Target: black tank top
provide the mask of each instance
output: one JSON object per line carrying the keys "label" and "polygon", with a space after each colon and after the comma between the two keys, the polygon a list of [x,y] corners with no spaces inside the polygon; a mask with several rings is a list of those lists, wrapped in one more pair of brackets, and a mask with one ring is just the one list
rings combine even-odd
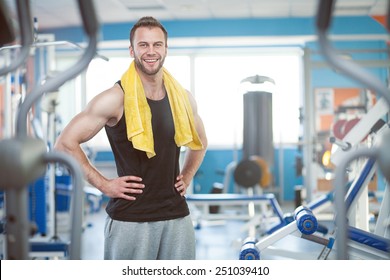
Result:
{"label": "black tank top", "polygon": [[147,100],[151,110],[152,116],[152,125],[154,140],[154,145],[156,156],[149,159],[145,152],[134,149],[132,143],[127,139],[126,126],[126,122],[124,114],[118,123],[114,127],[104,126],[113,152],[116,164],[118,176],[133,175],[143,178],[143,183],[145,187],[142,194],[136,194],[136,200],[132,201],[116,198],[111,198],[108,203],[106,210],[108,214],[112,219],[124,221],[137,222],[143,222],[167,220],[183,217],[189,215],[189,210],[185,198],[180,195],[174,186],[176,178],[180,171],[179,166],[179,162],[180,148],[175,144],[174,137],[175,132],[172,115],[167,94],[161,101]]}

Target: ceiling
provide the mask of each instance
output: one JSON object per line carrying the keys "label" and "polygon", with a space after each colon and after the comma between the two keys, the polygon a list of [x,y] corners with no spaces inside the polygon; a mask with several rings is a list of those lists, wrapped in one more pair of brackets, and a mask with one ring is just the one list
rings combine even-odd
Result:
{"label": "ceiling", "polygon": [[[318,0],[94,0],[96,11],[101,24],[107,23],[130,22],[135,21],[139,18],[146,15],[154,16],[160,20],[208,19],[229,18],[258,18],[281,17],[310,17],[315,16],[317,7]],[[32,16],[37,18],[39,27],[43,29],[80,25],[80,16],[78,12],[76,0],[30,0],[31,6]],[[385,15],[387,4],[387,0],[337,0],[334,15],[337,16]],[[13,15],[15,15],[15,0],[3,0],[6,2]]]}

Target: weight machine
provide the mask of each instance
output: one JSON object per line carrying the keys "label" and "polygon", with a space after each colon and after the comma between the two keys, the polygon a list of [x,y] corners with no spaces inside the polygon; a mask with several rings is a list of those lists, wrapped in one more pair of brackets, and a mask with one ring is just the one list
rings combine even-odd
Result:
{"label": "weight machine", "polygon": [[[274,80],[265,76],[255,75],[242,80],[240,84],[250,83],[251,87],[243,96],[244,114],[243,141],[243,159],[239,161],[234,161],[228,164],[225,171],[223,184],[218,183],[214,184],[214,189],[218,189],[218,193],[204,194],[192,194],[186,196],[188,202],[197,227],[199,228],[202,220],[216,220],[220,219],[241,220],[247,221],[242,230],[248,230],[253,236],[259,227],[263,233],[270,232],[270,224],[284,225],[284,218],[280,207],[275,195],[271,193],[275,188],[264,194],[263,189],[270,188],[273,182],[269,166],[273,164],[274,158],[272,123],[272,92],[256,89],[260,85],[266,83],[275,84]],[[228,193],[232,177],[234,181],[234,194]],[[210,211],[212,207],[218,211]]]}
{"label": "weight machine", "polygon": [[[337,236],[336,240],[337,248],[337,259],[348,259],[348,240],[352,237],[346,221],[347,211],[347,206],[343,199],[346,193],[344,181],[345,171],[349,164],[356,159],[363,157],[377,160],[380,169],[388,182],[390,178],[390,159],[389,150],[390,140],[389,131],[385,132],[378,147],[368,148],[359,148],[352,152],[346,154],[340,162],[336,171],[334,184],[335,194],[336,224]],[[363,84],[381,96],[386,102],[390,109],[390,94],[388,88],[377,78],[357,65],[352,61],[348,61],[340,58],[331,46],[327,36],[327,32],[330,25],[335,1],[326,1],[322,0],[319,4],[317,18],[317,27],[319,43],[324,56],[331,65],[342,73]],[[388,1],[387,19],[389,27],[390,19],[390,1]],[[387,257],[390,258],[390,246],[386,245],[386,251]],[[388,244],[389,240],[385,239],[385,244]],[[385,190],[388,191],[388,185]],[[367,237],[371,234],[367,233]],[[385,226],[390,227],[390,224]]]}
{"label": "weight machine", "polygon": [[[224,183],[221,189],[222,193],[215,194],[190,194],[186,196],[196,228],[200,228],[203,220],[239,220],[246,221],[242,228],[242,231],[249,231],[249,234],[254,236],[257,229],[266,234],[274,230],[274,228],[284,225],[285,223],[282,211],[274,193],[263,193],[262,186],[268,186],[271,180],[271,176],[267,165],[263,159],[257,156],[253,156],[238,163],[239,164],[232,163],[228,165]],[[226,191],[230,183],[229,178],[234,177],[234,182],[237,186],[236,193],[227,193]],[[210,211],[213,209],[218,209],[215,211]]]}
{"label": "weight machine", "polygon": [[[261,259],[261,255],[276,256],[284,258],[301,259],[333,259],[337,250],[335,239],[337,235],[337,230],[333,229],[329,235],[327,230],[323,230],[317,220],[316,216],[324,210],[334,206],[334,193],[332,192],[318,198],[307,205],[298,207],[295,211],[294,215],[290,218],[290,222],[269,235],[259,240],[253,239],[247,239],[244,243],[240,255],[240,259]],[[388,226],[385,225],[385,221],[390,217],[389,206],[388,206],[390,199],[388,192],[385,192],[380,213],[374,234],[367,232],[355,227],[348,226],[350,257],[354,259],[388,259],[390,250],[390,240],[388,234]],[[345,202],[347,209],[351,209],[363,193],[376,169],[376,162],[372,159],[368,159],[356,179],[352,183],[345,198]],[[283,241],[278,244],[282,239],[287,238],[288,243],[295,243],[308,248],[306,241],[311,243],[309,251],[295,248],[291,249],[280,249],[283,245]],[[382,134],[388,131],[387,123],[378,133]]]}
{"label": "weight machine", "polygon": [[[342,151],[338,153],[335,157],[338,162],[334,184],[335,228],[330,237],[317,239],[315,217],[311,211],[304,212],[305,215],[297,216],[302,210],[298,208],[294,217],[296,223],[292,223],[260,241],[252,240],[247,240],[241,250],[240,259],[260,259],[260,252],[282,238],[296,232],[300,238],[310,240],[323,246],[317,258],[322,259],[334,258],[341,259],[355,258],[360,259],[390,259],[390,240],[389,231],[390,227],[389,194],[389,187],[386,188],[375,231],[371,233],[348,225],[347,213],[376,169],[376,163],[388,182],[390,178],[390,133],[386,123],[378,138],[380,139],[375,146],[368,148],[357,147],[351,145],[360,142],[367,134],[367,127],[370,131],[373,125],[387,114],[390,107],[390,94],[388,89],[376,78],[351,61],[342,60],[331,47],[326,34],[330,25],[332,13],[335,1],[321,0],[318,7],[317,20],[318,39],[324,56],[335,69],[360,82],[381,95],[382,99],[376,107],[374,113],[368,114],[365,121],[360,121],[357,128],[350,134],[354,136],[353,142],[336,143],[340,140],[335,139],[334,143],[339,145]],[[346,193],[345,172],[350,163],[359,158],[368,158],[359,174],[348,191]],[[313,226],[309,239],[302,225]],[[390,0],[388,6],[388,26],[390,26]],[[297,253],[293,252],[289,257],[298,258]],[[342,140],[350,139],[346,137]]]}
{"label": "weight machine", "polygon": [[[85,69],[96,54],[97,36],[99,27],[93,3],[89,0],[79,0],[78,3],[83,23],[84,30],[89,39],[88,44],[82,56],[73,66],[50,79],[45,83],[34,87],[21,104],[17,115],[15,136],[0,141],[0,155],[2,159],[0,166],[0,187],[5,191],[6,237],[6,259],[29,259],[29,253],[34,246],[29,242],[30,226],[28,219],[27,203],[28,195],[26,186],[45,173],[47,164],[56,163],[65,165],[70,171],[73,181],[72,212],[72,224],[69,253],[69,259],[80,259],[81,255],[82,209],[83,187],[83,177],[78,164],[70,155],[55,151],[48,151],[44,142],[40,139],[34,138],[28,135],[27,121],[29,112],[33,105],[44,93],[55,91],[67,81],[76,77]],[[32,20],[30,13],[29,1],[17,0],[18,17],[20,22],[21,38],[22,43],[19,55],[12,63],[0,69],[0,75],[2,76],[17,69],[25,62],[33,42],[32,29]],[[1,45],[12,43],[15,36],[11,24],[6,24],[3,34],[9,34],[2,39]],[[4,18],[4,22],[10,23],[9,13],[3,4],[0,15]],[[53,247],[46,243],[46,251],[52,251]]]}

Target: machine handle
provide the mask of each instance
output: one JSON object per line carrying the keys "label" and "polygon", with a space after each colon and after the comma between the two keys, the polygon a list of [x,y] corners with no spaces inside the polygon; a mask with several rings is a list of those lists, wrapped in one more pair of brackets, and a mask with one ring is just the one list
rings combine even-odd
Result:
{"label": "machine handle", "polygon": [[89,37],[93,37],[94,36],[98,33],[99,27],[99,22],[98,22],[93,2],[92,0],[78,0],[79,9],[80,11],[83,22],[83,26],[86,33]]}
{"label": "machine handle", "polygon": [[15,39],[16,38],[15,31],[13,27],[12,18],[10,17],[10,13],[5,2],[4,1],[0,1],[0,27],[1,25],[0,34],[0,47],[1,47],[6,44],[12,43]]}
{"label": "machine handle", "polygon": [[0,70],[0,76],[2,76],[17,69],[19,67],[26,61],[30,51],[30,47],[33,42],[32,22],[29,3],[31,1],[21,0],[17,0],[17,8],[18,18],[20,23],[21,41],[22,46],[19,54],[17,58],[9,65],[1,69]]}
{"label": "machine handle", "polygon": [[[7,213],[13,220],[7,230],[8,241],[7,248],[8,257],[12,259],[28,259],[28,229],[26,225],[28,222],[26,203],[28,196],[27,188],[22,186],[28,184],[30,180],[35,180],[43,168],[36,170],[36,166],[42,162],[59,162],[67,165],[73,175],[74,183],[74,195],[71,244],[70,255],[70,259],[80,259],[80,251],[82,220],[81,221],[83,190],[83,177],[80,167],[76,161],[68,155],[57,152],[52,152],[46,153],[45,146],[38,151],[33,147],[28,151],[34,151],[33,157],[27,164],[22,160],[25,165],[19,165],[20,161],[15,162],[15,166],[21,166],[21,170],[26,170],[22,181],[18,181],[18,185],[6,190],[6,199],[14,203],[7,203]],[[80,59],[70,68],[49,80],[42,85],[36,86],[27,96],[21,105],[18,112],[16,126],[16,139],[10,140],[19,143],[23,143],[19,146],[30,148],[31,144],[33,140],[28,138],[27,131],[27,120],[28,113],[35,102],[46,92],[54,91],[67,81],[74,78],[82,72],[88,65],[96,53],[98,24],[91,0],[80,0],[79,4],[85,25],[85,29],[89,36],[89,44]],[[32,33],[32,22],[28,5],[29,1],[23,0],[18,0],[18,9],[22,32],[23,40],[22,52],[26,54],[24,58],[19,57],[17,61],[24,62],[28,55],[33,38]],[[0,155],[4,155],[13,156],[17,159],[21,158],[23,149],[14,149],[14,154],[8,154],[8,149],[12,145],[2,141],[0,147]],[[15,63],[10,66],[2,69],[0,73],[5,73],[14,67],[19,67]],[[20,168],[15,168],[10,172],[17,173]],[[89,21],[86,16],[91,18]]]}
{"label": "machine handle", "polygon": [[387,23],[386,27],[389,33],[390,31],[390,0],[388,0],[387,5]]}
{"label": "machine handle", "polygon": [[[27,124],[26,122],[28,113],[35,102],[46,92],[50,92],[57,89],[69,80],[73,79],[79,75],[88,65],[95,55],[97,47],[97,38],[98,24],[95,22],[97,17],[90,13],[94,11],[93,6],[91,1],[85,1],[90,3],[86,4],[80,4],[80,9],[91,9],[87,11],[82,10],[81,13],[84,18],[90,16],[93,20],[85,20],[85,22],[89,26],[84,28],[89,31],[89,42],[87,47],[80,59],[73,66],[54,77],[42,85],[35,87],[27,96],[21,105],[17,116],[16,129],[16,137],[27,137]],[[81,0],[78,2],[85,2]]]}
{"label": "machine handle", "polygon": [[[327,37],[326,30],[325,28],[330,21],[331,20],[326,18],[331,16],[329,4],[328,2],[335,2],[328,0],[321,0],[318,7],[317,19],[318,29],[317,29],[319,45],[324,56],[327,60],[329,64],[342,73],[357,81],[371,89],[379,94],[384,97],[390,108],[390,94],[389,90],[378,78],[367,71],[356,63],[348,60],[342,59],[332,47]],[[323,16],[322,12],[322,6],[325,10]]]}
{"label": "machine handle", "polygon": [[320,1],[317,12],[317,19],[316,23],[318,29],[325,31],[329,29],[332,17],[335,1],[331,0],[326,0],[324,1]]}
{"label": "machine handle", "polygon": [[57,162],[63,164],[68,167],[72,176],[73,194],[72,201],[72,214],[71,212],[72,220],[71,234],[70,253],[70,260],[80,260],[81,258],[82,219],[82,215],[83,207],[82,205],[84,196],[83,195],[83,187],[84,181],[80,166],[74,158],[69,155],[62,152],[54,151],[44,154],[44,160],[48,163],[52,163]]}

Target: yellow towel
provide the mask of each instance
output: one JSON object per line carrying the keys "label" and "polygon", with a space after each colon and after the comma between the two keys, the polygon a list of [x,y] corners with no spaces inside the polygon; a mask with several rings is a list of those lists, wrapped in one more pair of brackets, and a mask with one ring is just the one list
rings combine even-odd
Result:
{"label": "yellow towel", "polygon": [[[133,61],[128,70],[121,76],[121,84],[125,92],[124,99],[124,107],[127,129],[127,138],[133,143],[133,147],[146,152],[148,158],[155,156],[153,134],[151,122],[151,111],[146,98],[141,80],[135,68],[135,64]],[[163,78],[169,101],[172,112],[175,131],[175,135],[174,139],[178,147],[182,146],[186,146],[194,150],[198,150],[203,148],[201,141],[195,128],[193,114],[186,90],[177,82],[165,68],[163,68]]]}

